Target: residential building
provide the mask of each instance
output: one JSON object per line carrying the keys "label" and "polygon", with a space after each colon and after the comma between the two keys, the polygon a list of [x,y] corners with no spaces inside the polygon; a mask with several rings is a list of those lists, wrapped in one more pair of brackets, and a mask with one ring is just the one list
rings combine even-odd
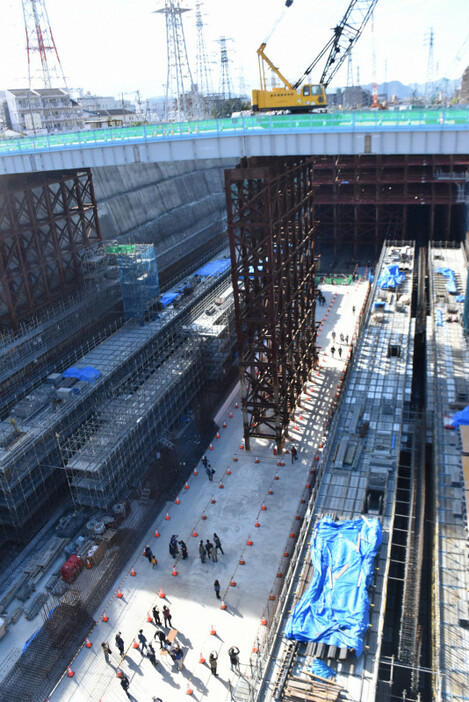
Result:
{"label": "residential building", "polygon": [[11,89],[0,91],[0,101],[2,102],[7,126],[17,132],[28,134],[51,134],[59,132],[69,132],[84,129],[84,123],[82,109],[78,103],[71,99],[66,91],[58,88],[50,89]]}

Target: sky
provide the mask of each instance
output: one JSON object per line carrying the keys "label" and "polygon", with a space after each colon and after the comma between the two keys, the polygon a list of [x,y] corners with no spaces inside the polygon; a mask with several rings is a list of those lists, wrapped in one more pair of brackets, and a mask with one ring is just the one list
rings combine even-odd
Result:
{"label": "sky", "polygon": [[[163,0],[46,0],[50,24],[69,88],[101,95],[111,95],[133,99],[132,93],[139,90],[143,99],[163,94],[166,81],[166,35],[164,15],[151,13],[164,5]],[[230,76],[233,92],[248,91],[259,84],[256,49],[270,34],[272,27],[280,20],[267,43],[266,54],[290,81],[296,81],[330,38],[332,29],[342,18],[350,0],[294,0],[292,6],[286,10],[284,0],[202,0],[205,43],[213,75],[213,90],[219,90],[220,49],[217,39],[227,37]],[[429,53],[429,35],[433,28],[433,62],[435,79],[458,79],[469,64],[469,0],[378,0],[374,15],[374,33],[369,22],[353,51],[353,73],[355,83],[358,70],[361,85],[370,83],[374,80],[373,55],[376,55],[376,79],[378,83],[394,80],[410,85],[426,83]],[[0,49],[0,89],[27,87],[27,60],[24,24],[21,0],[1,0]],[[195,0],[182,0],[182,6],[193,10],[183,14],[184,28],[192,74],[196,74]],[[346,85],[346,62],[330,85],[331,89]],[[313,82],[319,80],[322,65],[317,74],[311,76]]]}

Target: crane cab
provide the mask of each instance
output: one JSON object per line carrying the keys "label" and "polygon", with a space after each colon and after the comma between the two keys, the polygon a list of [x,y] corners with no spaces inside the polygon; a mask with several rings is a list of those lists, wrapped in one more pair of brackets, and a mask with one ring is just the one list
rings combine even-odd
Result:
{"label": "crane cab", "polygon": [[265,90],[253,90],[251,98],[252,111],[269,111],[284,110],[292,112],[308,112],[318,108],[325,108],[327,105],[327,99],[324,86],[320,84],[304,84],[298,89],[283,87],[275,88],[271,91]]}

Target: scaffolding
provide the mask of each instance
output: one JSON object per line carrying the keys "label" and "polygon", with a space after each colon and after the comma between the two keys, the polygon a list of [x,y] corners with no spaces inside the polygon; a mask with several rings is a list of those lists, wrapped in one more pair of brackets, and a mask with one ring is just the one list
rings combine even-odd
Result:
{"label": "scaffolding", "polygon": [[125,245],[111,244],[105,248],[107,255],[116,255],[119,274],[119,278],[126,320],[136,319],[143,321],[146,313],[150,306],[154,303],[160,292],[155,251],[153,244],[129,244]]}
{"label": "scaffolding", "polygon": [[239,366],[245,443],[248,450],[251,436],[274,438],[280,452],[287,434],[287,426],[311,370],[316,363],[315,288],[315,223],[313,213],[314,181],[313,158],[292,159],[249,159],[236,169],[226,171],[226,193],[239,359]]}
{"label": "scaffolding", "polygon": [[[229,268],[223,266],[221,273],[204,277],[192,275],[176,287],[173,303],[158,312],[156,302],[145,325],[130,322],[110,333],[107,329],[102,338],[90,343],[86,353],[73,364],[79,367],[90,366],[99,369],[101,376],[92,383],[61,377],[62,366],[58,363],[51,375],[10,409],[14,426],[5,419],[0,425],[0,520],[4,533],[21,540],[33,529],[38,511],[68,478],[76,504],[99,507],[109,504],[117,488],[128,486],[154,447],[159,435],[163,435],[190,403],[200,389],[203,377],[199,338],[187,339],[186,327],[219,297],[224,295],[229,285]],[[120,417],[128,417],[122,428],[122,439],[116,442],[115,426]],[[119,480],[111,486],[114,469]],[[106,444],[112,438],[114,443]]]}
{"label": "scaffolding", "polygon": [[40,310],[77,291],[83,284],[80,268],[79,251],[101,241],[96,202],[90,168],[62,174],[32,174],[26,177],[8,177],[0,195],[0,330],[8,332],[18,330],[22,322],[38,314]]}

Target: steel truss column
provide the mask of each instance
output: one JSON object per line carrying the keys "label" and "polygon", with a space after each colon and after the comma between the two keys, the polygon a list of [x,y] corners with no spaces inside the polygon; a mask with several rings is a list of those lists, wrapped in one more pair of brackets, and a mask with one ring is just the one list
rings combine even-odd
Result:
{"label": "steel truss column", "polygon": [[282,450],[290,418],[310,372],[316,362],[315,289],[314,237],[316,225],[313,215],[313,159],[252,159],[225,173],[226,195],[235,307],[245,444],[249,451],[251,436],[275,439],[278,451]]}
{"label": "steel truss column", "polygon": [[41,174],[23,177],[4,179],[0,193],[0,328],[16,330],[22,320],[34,314],[56,299],[74,291],[82,285],[79,251],[101,241],[97,212],[90,169],[84,169],[76,172],[56,174]]}

